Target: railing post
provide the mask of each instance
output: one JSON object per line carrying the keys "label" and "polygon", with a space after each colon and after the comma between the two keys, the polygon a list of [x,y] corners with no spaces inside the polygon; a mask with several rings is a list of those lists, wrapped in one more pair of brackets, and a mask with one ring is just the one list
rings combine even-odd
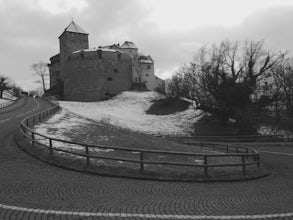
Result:
{"label": "railing post", "polygon": [[236,150],[236,152],[239,153],[239,150],[237,145]]}
{"label": "railing post", "polygon": [[258,153],[257,155],[257,166],[259,169],[260,165],[260,158]]}
{"label": "railing post", "polygon": [[226,153],[229,153],[229,147],[227,143],[226,148]]}
{"label": "railing post", "polygon": [[29,119],[27,117],[26,122],[27,127],[29,127]]}
{"label": "railing post", "polygon": [[140,171],[143,171],[144,169],[143,157],[143,153],[141,150],[140,155]]}
{"label": "railing post", "polygon": [[88,167],[90,163],[89,156],[89,151],[88,146],[85,147],[86,153],[86,158],[87,162],[86,163]]}
{"label": "railing post", "polygon": [[39,114],[39,122],[41,122],[41,114]]}
{"label": "railing post", "polygon": [[246,168],[245,159],[245,155],[240,156],[242,157],[242,171],[245,176],[246,174]]}
{"label": "railing post", "polygon": [[34,146],[34,144],[35,140],[34,142],[35,137],[33,131],[31,134],[32,144],[33,148]]}
{"label": "railing post", "polygon": [[208,164],[207,157],[208,156],[204,155],[204,174],[206,178],[208,175]]}
{"label": "railing post", "polygon": [[25,129],[22,123],[21,122],[20,126],[23,136],[24,139],[25,137]]}
{"label": "railing post", "polygon": [[52,156],[53,154],[53,148],[52,143],[52,139],[49,139],[50,155]]}

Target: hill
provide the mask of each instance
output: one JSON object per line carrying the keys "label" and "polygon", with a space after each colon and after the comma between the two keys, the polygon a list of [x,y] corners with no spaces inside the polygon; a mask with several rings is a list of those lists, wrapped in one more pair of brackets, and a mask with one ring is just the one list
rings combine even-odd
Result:
{"label": "hill", "polygon": [[166,115],[155,115],[147,114],[146,112],[152,105],[154,100],[160,99],[159,93],[153,92],[147,92],[125,91],[109,100],[96,102],[71,102],[65,101],[59,102],[60,106],[65,109],[86,118],[99,122],[109,123],[109,124],[128,129],[145,133],[154,134],[161,134],[166,135],[170,134],[189,135],[193,130],[193,124],[197,119],[195,118],[196,112],[191,105],[185,110]]}

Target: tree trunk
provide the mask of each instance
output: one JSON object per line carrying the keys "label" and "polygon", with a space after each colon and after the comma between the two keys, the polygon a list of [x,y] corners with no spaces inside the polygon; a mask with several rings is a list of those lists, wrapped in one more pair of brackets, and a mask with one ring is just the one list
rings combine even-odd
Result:
{"label": "tree trunk", "polygon": [[45,81],[43,76],[42,78],[43,92],[45,93],[46,92]]}

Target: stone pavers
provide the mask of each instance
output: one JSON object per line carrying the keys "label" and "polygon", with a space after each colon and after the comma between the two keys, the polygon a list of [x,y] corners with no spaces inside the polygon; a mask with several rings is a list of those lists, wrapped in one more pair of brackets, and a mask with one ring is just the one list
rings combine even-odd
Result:
{"label": "stone pavers", "polygon": [[[260,179],[250,181],[221,183],[192,183],[147,181],[97,176],[61,169],[41,162],[27,155],[16,146],[13,139],[15,130],[18,122],[12,120],[5,125],[5,130],[1,125],[0,132],[0,219],[138,219],[293,219],[293,216],[288,213],[293,213],[293,156],[266,154],[262,155],[265,165],[273,172],[270,176]],[[46,104],[41,102],[40,109],[45,108]],[[286,213],[288,215],[272,215]]]}

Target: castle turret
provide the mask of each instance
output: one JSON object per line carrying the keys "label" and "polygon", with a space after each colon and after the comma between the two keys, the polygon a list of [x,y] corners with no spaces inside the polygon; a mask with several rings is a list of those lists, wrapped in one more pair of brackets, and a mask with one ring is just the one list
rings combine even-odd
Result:
{"label": "castle turret", "polygon": [[60,75],[61,79],[64,80],[64,71],[63,69],[68,58],[71,54],[73,52],[78,50],[87,49],[89,48],[88,37],[88,33],[86,32],[80,27],[75,23],[72,21],[65,29],[63,33],[59,36],[60,56],[60,70],[61,68]]}
{"label": "castle turret", "polygon": [[138,61],[138,49],[136,45],[132,42],[128,41],[125,41],[119,48],[120,50],[129,55],[132,59],[132,76],[133,82],[138,83],[142,82],[138,74],[139,70]]}

